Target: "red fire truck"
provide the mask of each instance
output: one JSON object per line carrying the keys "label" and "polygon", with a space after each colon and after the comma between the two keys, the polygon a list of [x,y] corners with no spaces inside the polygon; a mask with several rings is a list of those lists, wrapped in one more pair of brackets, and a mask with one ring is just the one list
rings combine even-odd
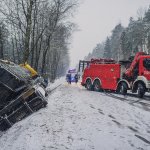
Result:
{"label": "red fire truck", "polygon": [[82,80],[81,84],[87,88],[89,90],[99,91],[108,90],[116,91],[125,95],[127,92],[127,90],[131,90],[134,94],[136,91],[141,99],[144,95],[146,91],[147,93],[150,89],[150,55],[148,55],[143,52],[138,52],[132,60],[115,62],[117,61],[110,59],[91,59],[91,61],[80,61],[79,66],[79,70],[80,70],[82,65],[83,71]]}

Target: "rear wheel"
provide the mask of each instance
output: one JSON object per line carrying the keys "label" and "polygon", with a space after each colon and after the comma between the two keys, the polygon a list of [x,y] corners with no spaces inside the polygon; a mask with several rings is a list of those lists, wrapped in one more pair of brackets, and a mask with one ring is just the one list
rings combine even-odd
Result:
{"label": "rear wheel", "polygon": [[137,93],[138,91],[138,97],[141,98],[144,96],[146,90],[145,86],[141,83],[138,83],[138,88]]}
{"label": "rear wheel", "polygon": [[87,90],[92,90],[93,88],[92,83],[90,79],[89,78],[86,82],[86,86]]}
{"label": "rear wheel", "polygon": [[125,83],[121,83],[119,86],[117,92],[118,90],[118,93],[125,95],[127,94],[127,84]]}
{"label": "rear wheel", "polygon": [[96,90],[97,92],[101,91],[101,87],[100,82],[101,81],[97,80],[95,81],[94,82],[93,87],[95,92]]}

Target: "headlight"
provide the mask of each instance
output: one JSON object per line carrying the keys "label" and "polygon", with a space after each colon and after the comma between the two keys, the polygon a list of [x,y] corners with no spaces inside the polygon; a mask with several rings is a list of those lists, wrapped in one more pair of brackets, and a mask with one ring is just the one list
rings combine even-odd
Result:
{"label": "headlight", "polygon": [[39,85],[36,89],[36,91],[38,91],[40,93],[45,97],[45,93],[46,93],[44,89],[41,87]]}

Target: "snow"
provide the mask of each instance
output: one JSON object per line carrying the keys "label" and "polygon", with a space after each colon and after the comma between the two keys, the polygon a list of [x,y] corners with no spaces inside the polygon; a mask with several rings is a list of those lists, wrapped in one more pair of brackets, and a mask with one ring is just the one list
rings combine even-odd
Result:
{"label": "snow", "polygon": [[52,89],[62,83],[58,88],[49,95],[49,102],[47,107],[42,109],[21,121],[17,123],[12,127],[1,135],[0,140],[1,150],[67,150],[93,150],[91,149],[100,150],[150,150],[150,145],[139,138],[138,136],[142,137],[150,141],[150,112],[146,110],[116,99],[110,97],[103,93],[88,91],[79,84],[75,84],[69,85],[63,81],[65,79],[60,79],[47,89]]}
{"label": "snow", "polygon": [[61,78],[56,79],[54,83],[49,82],[47,89],[47,91],[50,91],[54,89],[65,82],[65,77],[61,77]]}

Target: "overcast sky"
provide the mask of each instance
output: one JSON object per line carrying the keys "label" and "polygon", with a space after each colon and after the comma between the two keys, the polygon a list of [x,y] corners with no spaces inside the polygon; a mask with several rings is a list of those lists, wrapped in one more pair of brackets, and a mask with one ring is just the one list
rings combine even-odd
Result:
{"label": "overcast sky", "polygon": [[112,30],[118,23],[122,23],[122,25],[126,27],[128,24],[130,16],[136,18],[137,16],[137,10],[142,7],[143,8],[147,8],[150,4],[150,0],[80,0],[83,1],[74,17],[73,21],[77,24],[80,31],[74,33],[73,36],[72,43],[70,47],[71,67],[71,68],[75,66],[77,64],[79,60],[84,58],[88,53],[92,51],[92,50],[96,45],[98,43],[105,41],[106,37],[110,35]]}

